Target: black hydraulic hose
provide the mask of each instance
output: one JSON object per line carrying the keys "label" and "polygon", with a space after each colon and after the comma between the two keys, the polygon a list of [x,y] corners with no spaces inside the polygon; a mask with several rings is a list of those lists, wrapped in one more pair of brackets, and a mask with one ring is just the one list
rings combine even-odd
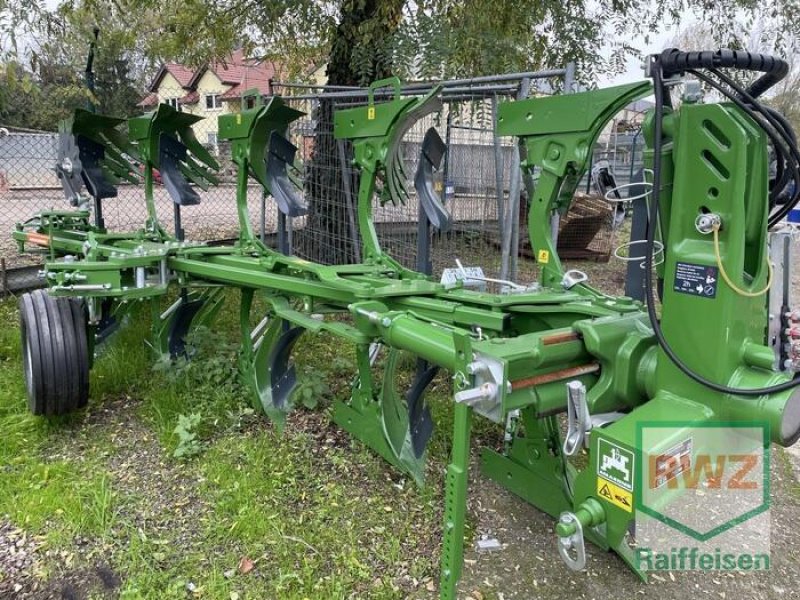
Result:
{"label": "black hydraulic hose", "polygon": [[[781,124],[786,135],[793,145],[797,146],[797,139],[794,131],[786,118],[779,111],[765,105],[761,107]],[[786,191],[790,177],[787,168],[785,173],[781,173],[782,177],[777,176],[779,172],[776,168],[776,176],[773,188],[770,189],[774,194],[775,204],[778,204],[784,191]],[[776,165],[779,169],[784,170],[784,161],[777,160],[777,155],[778,149],[776,149]],[[795,184],[796,199],[800,200],[800,186]]]}
{"label": "black hydraulic hose", "polygon": [[[761,110],[763,107],[759,104],[746,91],[739,89],[735,90],[744,94],[744,100],[729,93],[711,78],[694,69],[688,69],[687,71],[702,81],[713,87],[725,95],[756,122],[761,124],[776,149],[776,153],[780,152],[790,169],[796,184],[795,196],[767,219],[770,227],[779,222],[794,206],[800,198],[800,154],[795,143],[781,125],[773,116]],[[764,118],[775,131],[770,130],[759,121],[758,113]],[[779,140],[781,136],[789,149],[790,156],[785,155],[785,150]],[[722,73],[713,73],[723,80],[727,79]],[[735,82],[728,80],[731,84],[735,86]],[[776,194],[781,190],[775,190]]]}
{"label": "black hydraulic hose", "polygon": [[768,55],[743,51],[724,49],[713,51],[691,52],[683,52],[675,48],[670,48],[663,51],[660,56],[661,73],[665,75],[677,74],[692,69],[715,70],[721,68],[729,68],[765,73],[749,86],[746,93],[754,98],[758,97],[776,84],[788,74],[789,68],[788,63],[780,58]]}
{"label": "black hydraulic hose", "polygon": [[[721,49],[716,51],[684,52],[674,48],[668,48],[658,56],[663,74],[668,76],[695,70],[706,70],[715,74],[737,92],[739,99],[746,99],[760,113],[766,118],[767,112],[775,113],[757,103],[755,99],[783,79],[789,71],[788,63],[782,59],[768,55],[738,50]],[[789,175],[785,171],[786,163],[793,163],[786,155],[784,148],[771,136],[776,153],[776,179],[770,189],[770,206],[776,205],[789,181]],[[721,68],[727,68],[765,73],[745,90],[717,70]],[[788,134],[791,129],[781,116],[778,120],[783,124],[783,128],[773,125],[789,147],[796,146],[796,141],[793,134]],[[770,218],[771,225],[783,218],[800,198],[800,189],[798,194]],[[718,86],[708,82],[733,101],[737,99]]]}
{"label": "black hydraulic hose", "polygon": [[[732,89],[761,114],[766,121],[772,126],[785,143],[787,148],[775,146],[776,153],[781,153],[788,168],[792,173],[795,183],[795,193],[793,198],[789,199],[770,219],[770,227],[780,221],[797,203],[800,198],[800,151],[797,146],[796,138],[791,126],[782,115],[776,111],[760,104],[746,90],[742,90],[738,84],[726,75],[715,70],[711,70],[713,74]],[[786,187],[788,180],[779,188],[774,190],[776,197]],[[785,154],[788,147],[789,155]]]}
{"label": "black hydraulic hose", "polygon": [[[658,344],[667,356],[679,370],[692,380],[708,388],[721,393],[751,397],[782,392],[800,385],[800,374],[788,381],[763,388],[743,389],[735,388],[713,382],[694,371],[681,360],[670,346],[665,338],[656,313],[652,279],[653,255],[656,228],[652,225],[648,230],[645,261],[645,288],[648,316]],[[651,76],[653,80],[655,100],[654,121],[652,211],[654,223],[659,220],[659,203],[661,176],[662,124],[665,91],[662,78],[662,69],[659,57],[652,57],[650,65]]]}

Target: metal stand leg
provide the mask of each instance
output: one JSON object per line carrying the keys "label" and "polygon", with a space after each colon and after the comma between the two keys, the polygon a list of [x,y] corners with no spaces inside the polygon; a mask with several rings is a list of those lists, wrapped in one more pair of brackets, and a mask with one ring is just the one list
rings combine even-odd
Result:
{"label": "metal stand leg", "polygon": [[184,231],[182,227],[181,208],[179,204],[174,204],[174,232],[175,238],[179,241],[184,241]]}
{"label": "metal stand leg", "polygon": [[463,566],[464,536],[469,459],[470,436],[472,409],[462,403],[456,403],[454,415],[454,432],[451,462],[448,466],[445,485],[445,522],[442,555],[442,568],[440,584],[440,599],[445,600],[454,600],[457,583],[461,576]]}

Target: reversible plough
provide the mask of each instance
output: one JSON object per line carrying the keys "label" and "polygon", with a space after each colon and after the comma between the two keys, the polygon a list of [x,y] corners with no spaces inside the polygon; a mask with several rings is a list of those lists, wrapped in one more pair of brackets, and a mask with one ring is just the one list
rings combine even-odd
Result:
{"label": "reversible plough", "polygon": [[[631,472],[644,449],[637,445],[635,424],[683,419],[694,422],[768,421],[772,442],[788,447],[800,437],[800,395],[795,391],[787,293],[769,266],[768,230],[786,206],[770,210],[767,144],[775,133],[792,137],[787,127],[765,127],[756,96],[786,73],[783,60],[743,53],[671,53],[650,57],[652,81],[572,94],[515,101],[500,105],[497,134],[518,137],[525,150],[522,168],[539,176],[529,193],[528,236],[540,269],[539,283],[504,285],[504,293],[479,292],[460,283],[448,287],[406,268],[382,250],[371,216],[374,199],[408,201],[401,145],[404,131],[422,116],[440,108],[439,88],[422,98],[402,97],[397,79],[373,83],[367,105],[335,112],[335,136],[352,144],[359,175],[357,218],[364,259],[360,264],[326,266],[279,253],[262,243],[253,232],[246,199],[251,177],[271,195],[287,218],[309,210],[287,172],[297,150],[285,136],[290,123],[301,115],[276,96],[260,107],[219,117],[219,139],[229,140],[237,174],[238,240],[231,246],[184,241],[180,225],[180,207],[199,201],[194,189],[215,183],[218,164],[191,134],[195,118],[161,104],[156,111],[128,120],[126,135],[119,120],[79,111],[62,127],[59,171],[68,197],[78,210],[41,212],[12,233],[21,250],[37,246],[51,254],[43,272],[49,289],[25,295],[21,301],[24,366],[31,411],[45,416],[65,413],[86,404],[93,349],[132,304],[146,301],[152,308],[151,344],[159,358],[186,355],[185,337],[194,327],[211,324],[228,287],[240,289],[241,371],[258,408],[280,427],[284,424],[296,382],[290,354],[304,331],[326,332],[356,346],[357,372],[349,401],[335,403],[334,422],[421,483],[427,447],[434,426],[423,394],[439,368],[452,374],[454,413],[451,459],[446,474],[440,597],[453,599],[462,568],[472,419],[477,415],[505,429],[505,450],[482,449],[481,473],[558,520],[559,550],[570,568],[584,567],[584,537],[603,549],[613,550],[643,576],[631,543],[638,483],[619,481],[616,502],[600,494],[600,457]],[[589,286],[585,273],[563,270],[551,232],[551,216],[567,212],[597,137],[616,112],[655,91],[658,102],[645,121],[651,218],[647,244],[648,303],[609,296]],[[685,73],[715,72],[721,66],[767,73],[732,102],[704,104],[688,93],[679,109],[670,107],[666,90]],[[141,172],[149,217],[140,230],[128,233],[109,232],[102,221],[101,200],[115,196],[116,179],[137,180]],[[429,223],[446,230],[452,220],[431,182],[445,146],[433,128],[426,136],[414,187]],[[175,206],[175,236],[168,233],[158,220],[153,199],[153,169],[158,169]],[[731,281],[710,283],[712,292],[680,289],[681,273],[724,269]],[[397,386],[400,352],[409,352],[426,363],[405,395]],[[779,138],[784,152],[779,184],[797,173],[796,147]],[[382,383],[372,374],[375,347],[388,351]],[[388,84],[396,88],[393,100],[375,103],[371,92]],[[253,315],[256,294],[266,300],[267,314]],[[659,315],[652,294],[654,272],[661,301]],[[778,297],[777,329],[767,318]],[[572,460],[587,451],[590,461]]]}

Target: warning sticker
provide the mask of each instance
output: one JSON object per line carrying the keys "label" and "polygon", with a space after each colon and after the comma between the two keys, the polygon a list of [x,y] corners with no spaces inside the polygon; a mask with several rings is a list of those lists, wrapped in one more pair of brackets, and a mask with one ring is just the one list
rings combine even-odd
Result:
{"label": "warning sticker", "polygon": [[632,451],[621,447],[601,437],[598,442],[598,458],[597,471],[599,475],[607,480],[616,484],[629,491],[633,491],[634,471],[634,456]]}
{"label": "warning sticker", "polygon": [[676,478],[680,474],[690,469],[693,444],[692,438],[688,438],[665,452],[653,458],[651,457],[649,464],[651,473],[650,484],[651,489],[657,488]]}
{"label": "warning sticker", "polygon": [[537,257],[537,262],[544,264],[547,264],[549,261],[549,251],[547,250],[539,250]]}
{"label": "warning sticker", "polygon": [[632,493],[599,477],[597,479],[597,492],[598,496],[627,511],[632,513],[633,501],[633,497]]}
{"label": "warning sticker", "polygon": [[368,107],[367,116],[368,120],[374,120],[376,117],[375,107]]}
{"label": "warning sticker", "polygon": [[717,289],[718,269],[716,266],[710,266],[687,263],[677,262],[673,287],[673,291],[707,298],[715,298]]}

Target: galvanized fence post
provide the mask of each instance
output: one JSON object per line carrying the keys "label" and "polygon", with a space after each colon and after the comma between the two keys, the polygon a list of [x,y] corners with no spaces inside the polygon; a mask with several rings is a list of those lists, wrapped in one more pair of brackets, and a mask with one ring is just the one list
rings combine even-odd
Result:
{"label": "galvanized fence post", "polygon": [[360,237],[356,223],[356,207],[351,185],[351,176],[352,166],[347,159],[345,148],[345,142],[342,140],[337,140],[337,150],[343,175],[343,186],[345,194],[346,207],[350,230],[352,238],[354,257],[357,263],[361,261],[361,256]]}
{"label": "galvanized fence post", "polygon": [[[564,94],[569,94],[574,92],[575,74],[575,62],[570,62],[565,66],[564,79]],[[551,217],[551,236],[553,241],[554,247],[557,247],[559,234],[560,222],[560,215],[556,210]]]}
{"label": "galvanized fence post", "polygon": [[[508,209],[505,216],[506,222],[504,229],[511,234],[503,237],[502,262],[500,278],[514,280],[517,275],[517,260],[519,244],[519,213],[521,180],[520,153],[520,144],[515,142],[512,152],[511,168],[509,188],[509,200],[507,204]],[[521,82],[517,96],[517,100],[527,98],[530,91],[530,78],[524,78]]]}
{"label": "galvanized fence post", "polygon": [[503,222],[504,207],[503,180],[504,163],[500,138],[496,133],[497,127],[497,119],[498,99],[495,92],[491,97],[493,142],[495,161],[496,196],[497,208],[497,224],[501,245],[503,245],[507,232]]}

